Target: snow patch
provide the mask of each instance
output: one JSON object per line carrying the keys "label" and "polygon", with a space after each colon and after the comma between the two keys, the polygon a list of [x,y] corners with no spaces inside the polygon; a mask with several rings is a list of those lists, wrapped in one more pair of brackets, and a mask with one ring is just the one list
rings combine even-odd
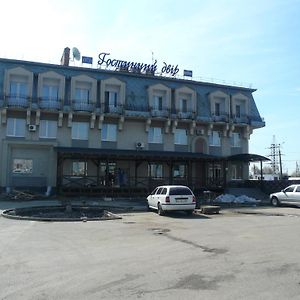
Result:
{"label": "snow patch", "polygon": [[245,195],[237,196],[236,196],[229,194],[222,194],[215,198],[214,202],[225,203],[257,203],[258,201],[254,198],[249,197]]}

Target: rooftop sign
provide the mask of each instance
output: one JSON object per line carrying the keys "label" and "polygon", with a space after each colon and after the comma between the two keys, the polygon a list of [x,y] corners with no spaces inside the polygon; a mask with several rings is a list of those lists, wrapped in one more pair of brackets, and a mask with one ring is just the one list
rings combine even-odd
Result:
{"label": "rooftop sign", "polygon": [[[155,74],[153,73],[157,72],[157,68],[158,70],[157,64],[157,60],[156,60],[151,64],[147,64],[138,62],[126,61],[125,60],[109,58],[110,54],[110,53],[103,52],[98,55],[99,60],[98,61],[98,65],[100,66],[104,65],[107,67],[112,67],[116,69],[120,69],[136,71]],[[175,76],[179,71],[178,65],[174,65],[168,64],[165,62],[163,62],[164,66],[161,69],[161,74],[170,74],[171,76]]]}

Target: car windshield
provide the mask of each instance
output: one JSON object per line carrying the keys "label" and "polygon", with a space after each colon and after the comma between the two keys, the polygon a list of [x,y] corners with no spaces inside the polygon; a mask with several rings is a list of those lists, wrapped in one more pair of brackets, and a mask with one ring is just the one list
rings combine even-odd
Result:
{"label": "car windshield", "polygon": [[189,188],[183,187],[172,187],[171,189],[170,187],[169,195],[192,195],[192,193]]}

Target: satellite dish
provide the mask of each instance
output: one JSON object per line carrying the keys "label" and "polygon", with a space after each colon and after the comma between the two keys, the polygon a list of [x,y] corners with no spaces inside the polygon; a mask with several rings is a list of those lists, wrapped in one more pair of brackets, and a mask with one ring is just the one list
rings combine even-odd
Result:
{"label": "satellite dish", "polygon": [[80,50],[79,52],[78,48],[74,47],[72,48],[73,58],[74,59],[78,61],[79,61],[81,57]]}

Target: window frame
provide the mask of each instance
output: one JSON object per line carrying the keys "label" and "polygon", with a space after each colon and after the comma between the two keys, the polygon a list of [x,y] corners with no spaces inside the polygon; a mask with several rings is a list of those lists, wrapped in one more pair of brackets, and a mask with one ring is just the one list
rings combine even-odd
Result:
{"label": "window frame", "polygon": [[162,144],[163,142],[163,137],[162,128],[160,127],[151,127],[149,128],[148,137],[148,143],[155,144]]}
{"label": "window frame", "polygon": [[187,130],[185,129],[178,128],[175,130],[174,139],[174,144],[177,145],[186,145],[184,146],[188,145],[188,137]]}
{"label": "window frame", "polygon": [[117,124],[106,123],[102,125],[101,136],[101,141],[106,142],[117,142]]}
{"label": "window frame", "polygon": [[238,148],[242,147],[241,146],[241,134],[237,132],[233,132],[232,134],[231,141],[231,147]]}
{"label": "window frame", "polygon": [[148,166],[148,176],[152,179],[162,179],[163,177],[163,164],[159,163],[149,163]]}
{"label": "window frame", "polygon": [[219,131],[212,131],[210,136],[209,137],[209,145],[215,147],[221,147],[222,142],[221,139],[221,132]]}
{"label": "window frame", "polygon": [[[40,120],[39,131],[39,138],[57,139],[57,134],[58,122],[54,120]],[[41,124],[45,124],[45,133],[47,134],[43,135],[41,134],[42,128],[44,125]],[[54,128],[55,135],[51,136],[50,137],[49,132],[50,130],[50,134]],[[54,124],[55,122],[55,126],[52,128],[51,129],[51,124]]]}
{"label": "window frame", "polygon": [[[32,174],[33,172],[33,159],[25,158],[13,158],[12,163],[12,167],[11,171],[13,175],[17,175],[15,174],[21,175],[25,175]],[[14,171],[14,169],[16,170],[18,169],[22,170],[22,168],[17,168],[15,169],[14,166],[17,165],[15,166],[21,165],[25,165],[25,163],[17,162],[15,161],[26,161],[30,163],[31,167],[28,172],[21,172],[23,171],[18,172]]]}
{"label": "window frame", "polygon": [[[83,161],[80,160],[76,161],[72,161],[72,163],[71,176],[78,177],[84,177],[88,175],[88,165],[87,161]],[[77,172],[74,171],[74,166],[76,163],[78,168],[80,163],[81,164],[82,162],[83,166],[83,173]]]}
{"label": "window frame", "polygon": [[[13,137],[24,138],[26,133],[25,129],[26,127],[26,120],[21,118],[7,118],[6,136],[9,137]],[[9,128],[10,124],[11,124],[13,125],[12,132],[13,130],[12,134],[9,134]],[[17,128],[18,123],[22,122],[21,123],[23,124],[19,124],[19,129]],[[10,122],[14,122],[12,123]]]}
{"label": "window frame", "polygon": [[[88,140],[89,138],[89,123],[87,122],[72,122],[71,135],[72,140]],[[85,128],[86,132],[86,136],[81,136],[80,125],[83,127],[87,127]]]}

